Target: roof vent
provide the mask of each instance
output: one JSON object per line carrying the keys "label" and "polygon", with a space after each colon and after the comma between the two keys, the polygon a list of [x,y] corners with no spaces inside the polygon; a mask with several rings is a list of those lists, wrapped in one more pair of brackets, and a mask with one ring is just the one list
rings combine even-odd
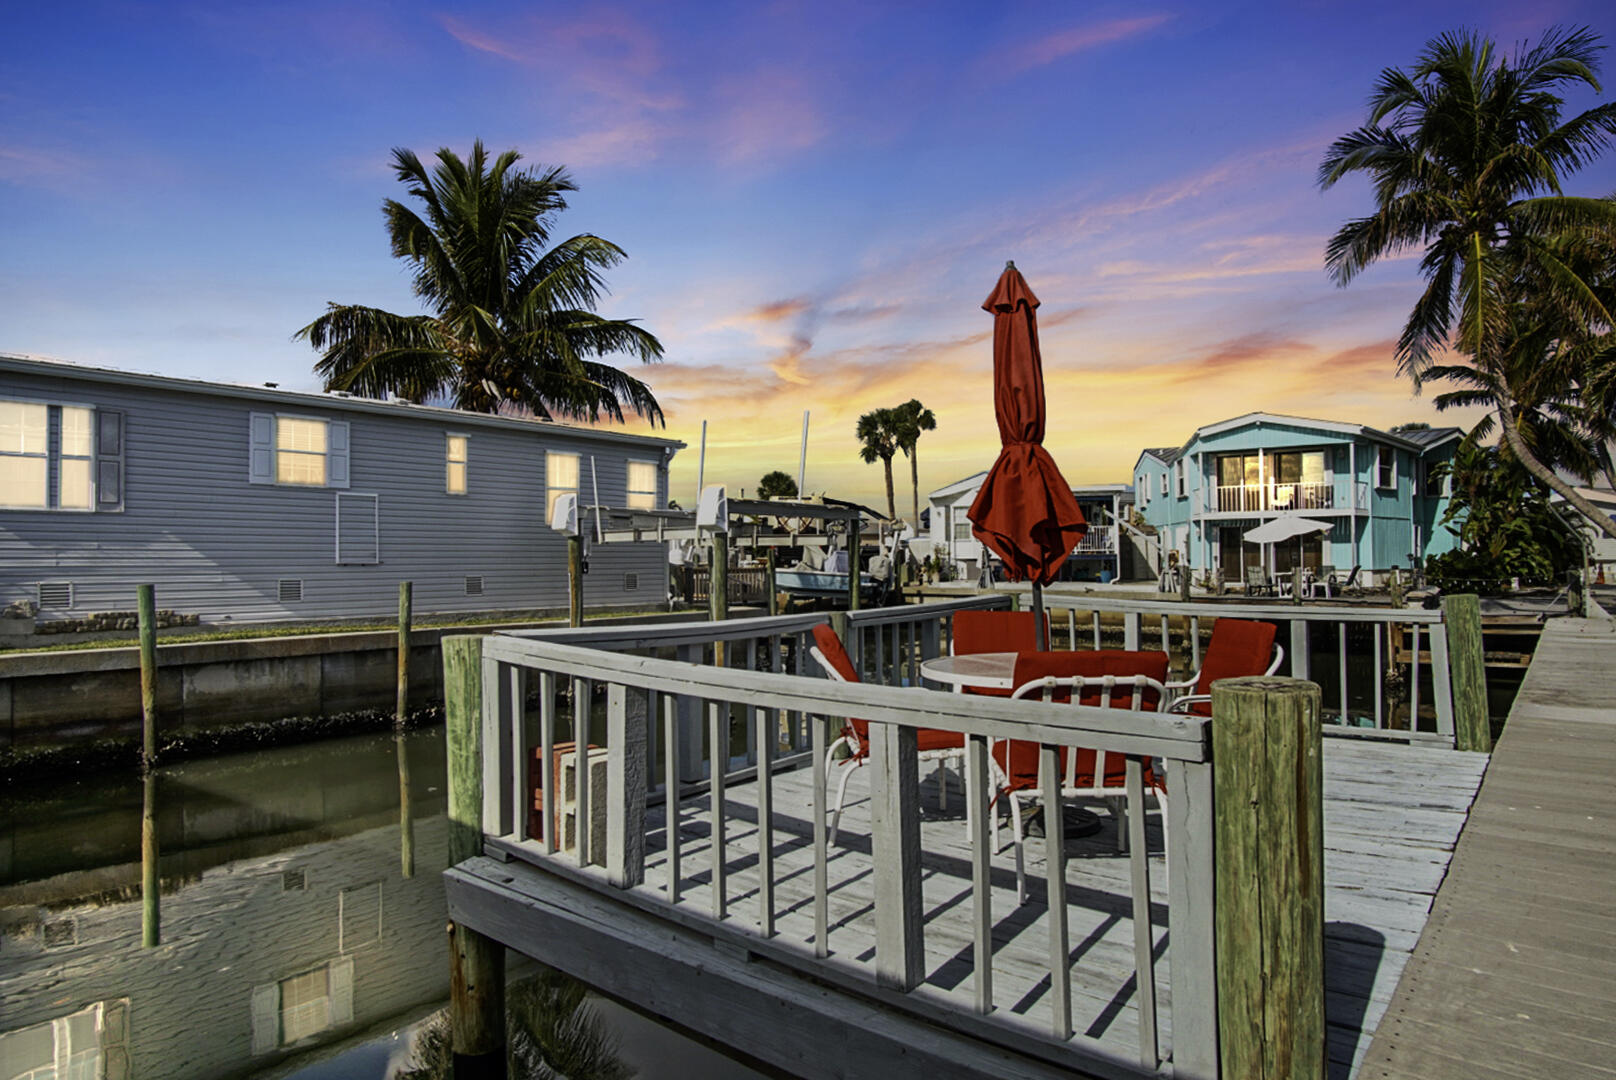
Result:
{"label": "roof vent", "polygon": [[299,602],[303,600],[303,583],[301,579],[279,579],[277,591],[278,601],[282,603]]}
{"label": "roof vent", "polygon": [[482,575],[469,575],[464,578],[464,593],[468,596],[478,596],[483,595],[484,589],[484,579]]}
{"label": "roof vent", "polygon": [[48,609],[66,609],[73,607],[73,584],[69,582],[61,582],[47,583],[38,583],[38,601],[41,608]]}

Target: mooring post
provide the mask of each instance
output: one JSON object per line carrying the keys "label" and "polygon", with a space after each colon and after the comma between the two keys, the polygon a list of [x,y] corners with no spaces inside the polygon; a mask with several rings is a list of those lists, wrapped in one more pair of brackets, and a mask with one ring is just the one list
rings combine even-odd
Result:
{"label": "mooring post", "polygon": [[860,609],[860,589],[861,523],[859,515],[855,513],[851,519],[849,529],[848,561],[849,565],[848,611],[856,611]]}
{"label": "mooring post", "polygon": [[143,726],[141,768],[143,786],[142,841],[142,945],[148,949],[160,944],[160,865],[156,807],[157,709],[156,621],[154,587],[150,584],[137,585],[137,617]]}
{"label": "mooring post", "polygon": [[567,537],[569,595],[569,627],[582,627],[584,606],[583,597],[583,581],[584,565],[583,538],[581,534]]}
{"label": "mooring post", "polygon": [[1443,596],[1441,604],[1446,626],[1452,689],[1455,746],[1456,750],[1488,753],[1492,748],[1480,613],[1479,596],[1472,594]]}
{"label": "mooring post", "polygon": [[395,714],[395,746],[400,798],[400,839],[401,873],[404,878],[413,878],[415,867],[413,825],[411,810],[411,781],[405,732],[408,715],[410,641],[412,618],[412,582],[399,582],[396,709]]}
{"label": "mooring post", "polygon": [[[484,787],[482,773],[483,637],[457,634],[443,638],[448,812],[448,859],[450,866],[483,853],[482,815]],[[467,926],[448,923],[451,982],[450,1021],[454,1076],[459,1080],[504,1080],[506,1073],[504,1010],[504,947]]]}
{"label": "mooring post", "polygon": [[[728,611],[728,536],[726,532],[715,530],[712,534],[710,551],[709,606],[710,619],[714,622],[726,620]],[[714,666],[727,667],[727,650],[725,641],[714,641]]]}
{"label": "mooring post", "polygon": [[1390,569],[1388,585],[1390,606],[1394,608],[1401,608],[1405,606],[1404,590],[1399,568],[1395,566]]}
{"label": "mooring post", "polygon": [[1302,601],[1302,596],[1304,580],[1304,569],[1300,566],[1293,568],[1292,595],[1292,599],[1293,605],[1300,605]]}
{"label": "mooring post", "polygon": [[775,616],[779,614],[779,605],[776,582],[776,549],[773,545],[765,548],[765,585],[767,596],[767,608],[769,616]]}
{"label": "mooring post", "polygon": [[1321,692],[1317,684],[1293,679],[1260,677],[1219,680],[1212,686],[1214,791],[1215,960],[1221,1076],[1230,1077],[1324,1078],[1326,1072],[1326,1035],[1323,978],[1323,861]]}

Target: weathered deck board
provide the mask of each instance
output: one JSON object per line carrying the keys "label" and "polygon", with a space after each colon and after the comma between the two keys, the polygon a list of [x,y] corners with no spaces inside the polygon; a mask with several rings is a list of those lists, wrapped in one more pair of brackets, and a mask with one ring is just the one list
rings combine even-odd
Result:
{"label": "weathered deck board", "polygon": [[1380,1078],[1519,1078],[1549,1076],[1616,1077],[1616,908],[1616,844],[1610,826],[1616,807],[1611,771],[1616,752],[1616,633],[1595,623],[1560,618],[1547,624],[1423,934],[1365,1060],[1364,1074]]}
{"label": "weathered deck board", "polygon": [[[1325,756],[1326,1002],[1333,1075],[1345,1077],[1365,1051],[1416,941],[1486,763],[1484,755],[1327,739]],[[1102,806],[1094,806],[1103,823],[1098,835],[1069,841],[1067,894],[1075,1042],[1124,1061],[1139,1052],[1128,858],[1116,852],[1114,824]],[[949,809],[939,811],[935,774],[928,772],[921,787],[926,982],[916,996],[969,1011],[974,987],[970,859],[958,779],[950,781]],[[1042,839],[1026,843],[1029,903],[1018,905],[1009,827],[1004,825],[992,867],[995,1019],[1022,1039],[1048,1043],[1051,1009]],[[854,773],[837,844],[828,858],[830,956],[820,963],[844,980],[873,987],[875,940],[868,767]],[[811,771],[803,769],[777,775],[774,782],[775,944],[807,960],[814,956]],[[756,784],[726,785],[725,884],[729,927],[750,932],[758,926]],[[705,794],[684,799],[679,808],[682,877],[680,909],[687,925],[712,911],[710,808]],[[1171,1052],[1172,1015],[1166,878],[1159,815],[1152,811],[1148,823],[1162,1049]],[[661,810],[652,810],[644,898],[661,895],[667,868]]]}

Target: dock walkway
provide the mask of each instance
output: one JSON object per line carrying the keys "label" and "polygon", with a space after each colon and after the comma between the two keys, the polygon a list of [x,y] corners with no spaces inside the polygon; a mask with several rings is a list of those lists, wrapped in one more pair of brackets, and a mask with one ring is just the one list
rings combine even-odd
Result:
{"label": "dock walkway", "polygon": [[1549,1076],[1616,1077],[1616,802],[1616,630],[1591,620],[1559,619],[1547,624],[1427,923],[1363,1063],[1360,1075],[1381,1080],[1516,1080]]}

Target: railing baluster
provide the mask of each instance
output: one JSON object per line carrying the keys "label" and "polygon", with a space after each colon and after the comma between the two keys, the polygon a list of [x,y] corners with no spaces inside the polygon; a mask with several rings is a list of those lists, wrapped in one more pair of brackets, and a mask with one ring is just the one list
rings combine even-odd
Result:
{"label": "railing baluster", "polygon": [[759,725],[756,738],[757,790],[758,870],[759,923],[760,933],[765,937],[773,936],[775,928],[774,893],[772,767],[774,759],[775,737],[771,736],[774,710],[752,709]]}
{"label": "railing baluster", "polygon": [[[743,709],[744,740],[746,749],[744,760],[749,764],[757,763],[760,751],[756,738],[757,726],[756,721],[758,710],[754,705],[746,704]],[[752,638],[747,641],[745,650],[746,670],[757,671],[757,638]]]}
{"label": "railing baluster", "polygon": [[526,668],[519,664],[506,665],[509,675],[509,689],[512,705],[510,719],[511,762],[512,766],[509,774],[512,830],[518,840],[528,839],[528,820],[533,797],[529,782],[532,754],[526,719],[526,693],[528,674]]}
{"label": "railing baluster", "polygon": [[574,732],[574,788],[575,851],[578,865],[587,867],[591,861],[591,766],[589,750],[591,684],[586,680],[575,677],[572,681]]}
{"label": "railing baluster", "polygon": [[481,676],[484,710],[480,727],[485,761],[482,777],[483,833],[495,836],[506,836],[516,831],[512,824],[517,811],[511,802],[511,786],[507,778],[516,771],[511,742],[514,710],[511,699],[510,666],[485,655],[482,662]]}
{"label": "railing baluster", "polygon": [[1101,649],[1102,636],[1101,633],[1101,613],[1098,609],[1091,612],[1092,620],[1092,637],[1093,649],[1097,651]]}
{"label": "railing baluster", "polygon": [[904,678],[901,660],[901,642],[903,623],[894,623],[890,625],[891,643],[891,659],[890,668],[892,685],[902,685]]}
{"label": "railing baluster", "polygon": [[812,773],[812,786],[811,801],[813,816],[814,874],[814,926],[815,956],[821,958],[828,956],[828,885],[826,795],[827,774],[825,718],[804,713],[804,717],[810,729],[810,750]]}
{"label": "railing baluster", "polygon": [[1419,673],[1420,669],[1420,624],[1414,623],[1411,627],[1411,635],[1412,649],[1410,657],[1410,699],[1409,728],[1410,732],[1419,730],[1418,720],[1420,693]]}
{"label": "railing baluster", "polygon": [[638,689],[631,695],[626,685],[614,682],[607,686],[607,780],[604,795],[607,799],[606,848],[604,861],[609,881],[619,888],[631,888],[644,882],[646,779],[645,701]]}
{"label": "railing baluster", "polygon": [[1191,642],[1191,666],[1192,672],[1199,672],[1201,665],[1201,653],[1199,623],[1199,616],[1191,615],[1189,621],[1189,630]]}
{"label": "railing baluster", "polygon": [[974,1007],[978,1013],[987,1014],[993,1010],[992,964],[993,960],[992,932],[993,928],[990,837],[989,752],[986,736],[968,735],[966,742],[966,788],[972,862],[974,985]]}
{"label": "railing baluster", "polygon": [[1349,725],[1347,675],[1347,623],[1341,621],[1338,625],[1338,661],[1340,713],[1341,723],[1345,725]]}
{"label": "railing baluster", "polygon": [[1076,650],[1076,608],[1067,608],[1067,646],[1069,650]]}
{"label": "railing baluster", "polygon": [[1382,663],[1382,634],[1385,624],[1376,623],[1371,626],[1373,641],[1373,665],[1374,715],[1375,728],[1379,729],[1385,726],[1382,716],[1383,710],[1383,685],[1384,677]]}
{"label": "railing baluster", "polygon": [[1218,1028],[1214,941],[1214,854],[1209,840],[1213,827],[1213,768],[1210,762],[1192,763],[1169,759],[1165,764],[1166,784],[1170,796],[1164,808],[1171,957],[1169,976],[1171,981],[1173,1061],[1175,1074],[1197,1077],[1218,1076]]}
{"label": "railing baluster", "polygon": [[680,881],[681,832],[678,721],[679,704],[677,695],[665,694],[660,697],[663,729],[665,797],[664,801],[667,862],[666,892],[670,903],[678,903],[681,894]]}
{"label": "railing baluster", "polygon": [[1160,648],[1162,652],[1170,654],[1169,642],[1170,644],[1169,616],[1163,613],[1160,617]]}
{"label": "railing baluster", "polygon": [[1049,926],[1049,964],[1051,980],[1052,1032],[1057,1040],[1065,1041],[1072,1037],[1070,981],[1070,955],[1067,920],[1064,830],[1061,793],[1062,783],[1060,757],[1066,748],[1045,744],[1040,746],[1040,764],[1047,878],[1047,915]]}
{"label": "railing baluster", "polygon": [[1141,1064],[1154,1071],[1160,1063],[1157,1029],[1157,1008],[1154,955],[1154,934],[1151,922],[1151,902],[1142,762],[1136,757],[1130,755],[1126,760],[1125,780],[1132,889],[1132,914],[1134,930],[1136,997],[1139,1007],[1139,1031]]}
{"label": "railing baluster", "polygon": [[1454,724],[1452,674],[1449,657],[1447,626],[1445,622],[1432,624],[1429,629],[1430,647],[1432,654],[1433,701],[1436,714],[1436,729],[1438,733],[1451,739],[1455,731]]}
{"label": "railing baluster", "polygon": [[728,702],[708,701],[707,706],[709,733],[709,788],[712,912],[715,919],[723,920],[727,915],[726,864],[727,845],[724,812],[725,794],[725,778],[728,762]]}
{"label": "railing baluster", "polygon": [[[539,721],[540,735],[540,772],[542,848],[545,855],[554,855],[558,847],[557,833],[560,815],[560,793],[557,784],[554,755],[555,696],[556,690],[555,677],[551,672],[543,671],[539,675],[540,711]],[[533,794],[529,793],[527,803],[533,803]]]}

